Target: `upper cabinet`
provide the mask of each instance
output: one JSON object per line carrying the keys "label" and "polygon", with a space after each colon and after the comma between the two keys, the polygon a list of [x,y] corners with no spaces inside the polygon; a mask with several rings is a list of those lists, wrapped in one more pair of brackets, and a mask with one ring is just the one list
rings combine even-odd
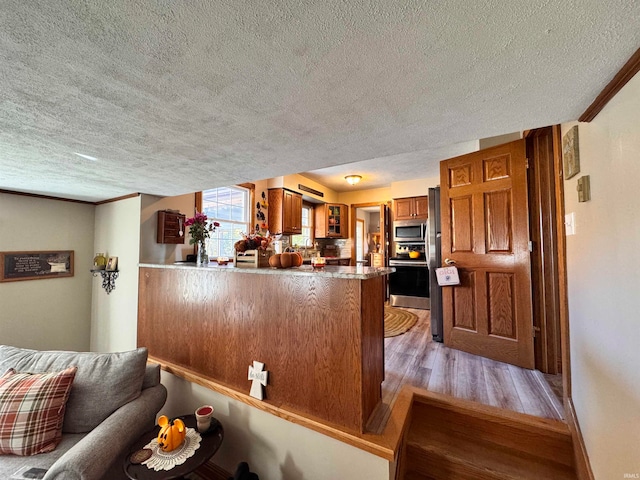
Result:
{"label": "upper cabinet", "polygon": [[348,206],[343,204],[324,204],[315,206],[315,238],[348,238],[348,231],[349,227],[348,220]]}
{"label": "upper cabinet", "polygon": [[418,197],[411,197],[396,199],[394,199],[394,219],[398,220],[423,219],[427,219],[428,215],[428,196],[420,196]]}
{"label": "upper cabinet", "polygon": [[296,192],[281,188],[277,188],[268,190],[268,197],[269,207],[268,211],[269,217],[269,230],[276,234],[281,233],[287,235],[301,234],[302,230],[302,195]]}

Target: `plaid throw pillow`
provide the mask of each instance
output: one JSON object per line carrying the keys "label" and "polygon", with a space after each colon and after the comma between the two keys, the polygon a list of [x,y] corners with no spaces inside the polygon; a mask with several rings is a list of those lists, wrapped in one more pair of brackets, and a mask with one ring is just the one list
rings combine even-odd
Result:
{"label": "plaid throw pillow", "polygon": [[13,369],[9,369],[0,379],[0,454],[31,455],[53,451],[61,439],[65,408],[77,368],[71,367],[60,372],[36,374],[18,373]]}

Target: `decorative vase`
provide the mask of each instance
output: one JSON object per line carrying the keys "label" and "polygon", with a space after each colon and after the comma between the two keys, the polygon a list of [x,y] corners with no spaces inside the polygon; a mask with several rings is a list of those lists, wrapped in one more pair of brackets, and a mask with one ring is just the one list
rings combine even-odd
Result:
{"label": "decorative vase", "polygon": [[206,245],[204,241],[200,241],[197,243],[196,266],[206,266],[209,262],[208,255],[206,249]]}
{"label": "decorative vase", "polygon": [[103,253],[97,253],[93,260],[94,267],[92,268],[95,270],[103,270],[105,269],[107,264],[107,260]]}

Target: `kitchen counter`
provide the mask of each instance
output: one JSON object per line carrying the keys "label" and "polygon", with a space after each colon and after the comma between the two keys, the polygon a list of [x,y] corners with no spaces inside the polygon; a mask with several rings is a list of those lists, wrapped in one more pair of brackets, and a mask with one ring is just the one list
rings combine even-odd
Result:
{"label": "kitchen counter", "polygon": [[389,268],[327,266],[322,270],[314,272],[309,265],[287,269],[259,268],[237,268],[231,265],[221,266],[214,263],[203,268],[190,264],[159,265],[140,264],[139,279],[137,343],[148,348],[149,356],[164,364],[171,364],[237,392],[238,396],[247,395],[250,389],[246,371],[254,360],[264,363],[269,375],[264,401],[291,415],[302,415],[313,421],[340,428],[347,432],[362,433],[369,418],[381,400],[381,384],[384,378],[384,277],[395,269]]}
{"label": "kitchen counter", "polygon": [[246,273],[260,275],[312,276],[333,278],[356,279],[364,280],[386,275],[395,272],[395,268],[384,267],[348,266],[333,266],[329,265],[319,270],[315,270],[309,265],[305,265],[286,269],[266,268],[237,268],[232,263],[221,266],[214,262],[202,267],[198,267],[194,264],[190,263],[162,264],[150,264],[142,263],[138,265],[142,268],[181,269],[195,269],[203,271],[212,270],[222,271],[230,273]]}

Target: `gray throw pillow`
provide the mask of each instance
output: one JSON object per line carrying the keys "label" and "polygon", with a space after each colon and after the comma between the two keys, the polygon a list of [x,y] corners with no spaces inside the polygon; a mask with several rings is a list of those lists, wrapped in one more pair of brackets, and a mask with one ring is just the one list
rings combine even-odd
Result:
{"label": "gray throw pillow", "polygon": [[67,404],[63,428],[64,433],[82,433],[91,431],[121,406],[135,399],[140,395],[144,377],[148,351],[145,347],[126,352],[108,353],[53,351],[39,351],[0,345],[0,375],[10,368],[14,368],[18,372],[42,373],[62,370],[70,366],[77,366],[77,372]]}

